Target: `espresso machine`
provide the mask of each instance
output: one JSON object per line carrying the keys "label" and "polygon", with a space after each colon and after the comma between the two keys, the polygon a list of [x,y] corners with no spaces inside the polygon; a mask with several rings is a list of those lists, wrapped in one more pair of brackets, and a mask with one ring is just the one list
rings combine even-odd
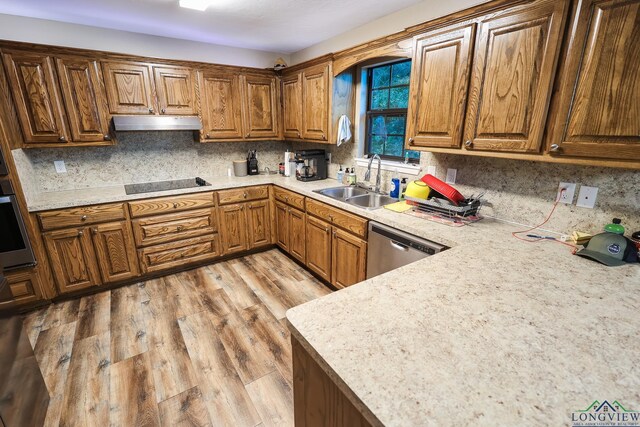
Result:
{"label": "espresso machine", "polygon": [[298,151],[295,153],[296,167],[296,178],[301,181],[309,181],[322,180],[327,178],[327,163],[325,150],[321,150],[308,150]]}

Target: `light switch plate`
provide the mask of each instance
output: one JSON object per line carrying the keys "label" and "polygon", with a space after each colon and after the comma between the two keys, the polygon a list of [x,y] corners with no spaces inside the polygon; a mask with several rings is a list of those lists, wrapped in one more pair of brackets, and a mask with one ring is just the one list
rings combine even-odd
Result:
{"label": "light switch plate", "polygon": [[65,163],[63,160],[57,160],[59,161],[54,161],[54,163],[55,169],[57,173],[66,173],[67,171]]}
{"label": "light switch plate", "polygon": [[447,169],[447,172],[445,182],[449,184],[455,184],[456,182],[457,169]]}
{"label": "light switch plate", "polygon": [[[556,199],[559,203],[572,204],[574,199],[576,187],[576,183],[570,183],[560,182]],[[561,189],[566,188],[565,192],[561,194]]]}
{"label": "light switch plate", "polygon": [[436,166],[428,166],[426,172],[428,174],[433,175],[431,176],[436,176]]}
{"label": "light switch plate", "polygon": [[577,201],[576,206],[580,207],[589,208],[593,209],[595,205],[596,200],[598,191],[598,187],[581,186],[579,192]]}

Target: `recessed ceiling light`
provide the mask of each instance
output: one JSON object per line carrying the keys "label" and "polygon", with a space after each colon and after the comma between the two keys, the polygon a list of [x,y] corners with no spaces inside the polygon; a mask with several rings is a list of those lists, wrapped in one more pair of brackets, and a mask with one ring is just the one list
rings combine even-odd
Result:
{"label": "recessed ceiling light", "polygon": [[205,11],[211,4],[213,0],[179,0],[179,3],[180,7],[192,9],[201,11]]}

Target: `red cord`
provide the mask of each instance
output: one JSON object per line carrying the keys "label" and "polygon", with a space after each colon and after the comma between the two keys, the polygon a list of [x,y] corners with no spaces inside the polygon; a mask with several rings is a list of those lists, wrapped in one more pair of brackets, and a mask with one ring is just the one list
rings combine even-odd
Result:
{"label": "red cord", "polygon": [[523,238],[517,235],[519,234],[528,233],[532,231],[537,229],[547,223],[551,218],[558,204],[566,190],[563,188],[560,193],[557,200],[555,201],[551,211],[543,222],[533,227],[526,230],[511,232],[512,236],[522,241],[530,243],[537,243],[543,241],[551,241],[565,245],[573,248],[573,253],[577,252],[577,246],[572,244],[568,243],[555,239],[536,238],[532,239]]}

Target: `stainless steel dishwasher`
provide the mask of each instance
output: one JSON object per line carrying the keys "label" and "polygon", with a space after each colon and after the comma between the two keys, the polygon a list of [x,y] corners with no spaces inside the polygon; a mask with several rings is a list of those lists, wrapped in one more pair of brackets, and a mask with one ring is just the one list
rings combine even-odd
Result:
{"label": "stainless steel dishwasher", "polygon": [[370,221],[369,228],[367,266],[367,279],[395,269],[447,249],[447,247],[431,241],[417,237],[413,235],[376,222]]}

